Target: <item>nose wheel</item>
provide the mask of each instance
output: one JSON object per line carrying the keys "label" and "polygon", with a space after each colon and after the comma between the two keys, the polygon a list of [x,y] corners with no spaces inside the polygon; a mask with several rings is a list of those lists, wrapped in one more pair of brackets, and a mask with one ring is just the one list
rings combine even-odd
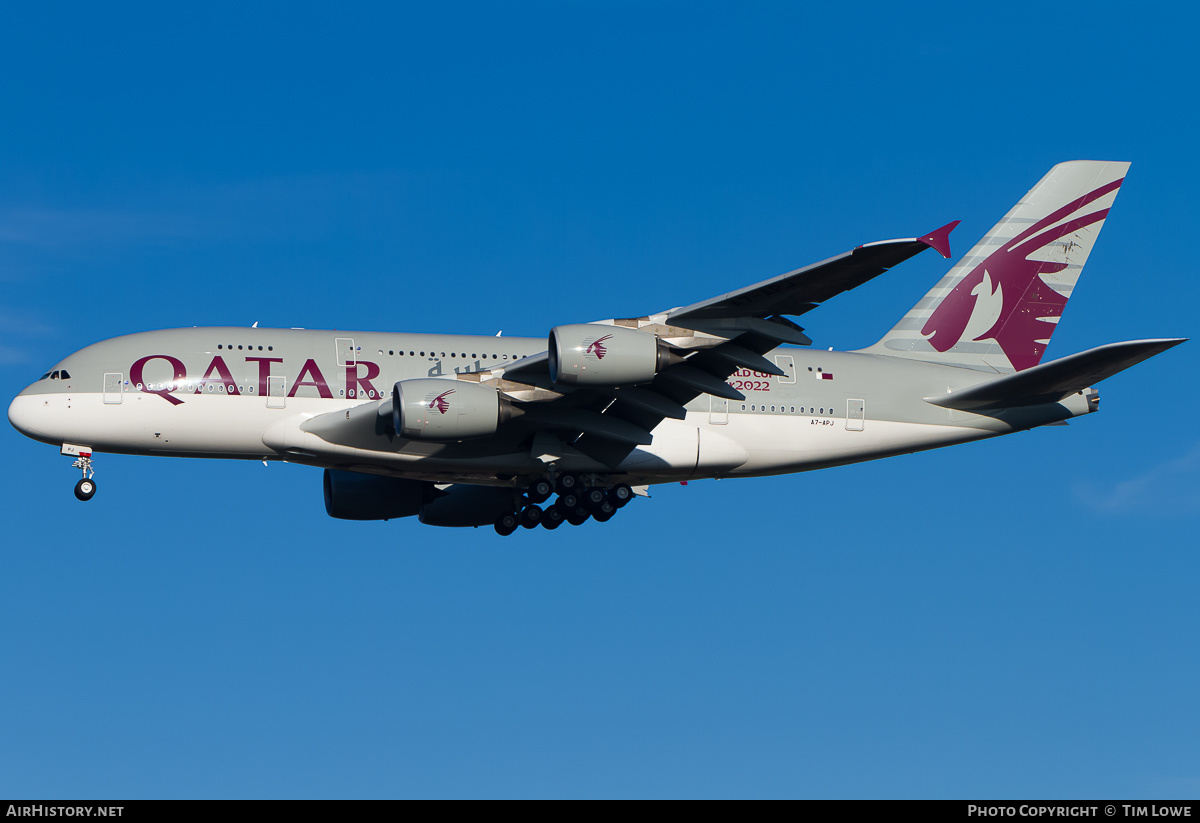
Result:
{"label": "nose wheel", "polygon": [[88,501],[93,497],[96,491],[96,483],[93,479],[84,478],[77,483],[74,489],[74,493],[77,499],[81,501]]}

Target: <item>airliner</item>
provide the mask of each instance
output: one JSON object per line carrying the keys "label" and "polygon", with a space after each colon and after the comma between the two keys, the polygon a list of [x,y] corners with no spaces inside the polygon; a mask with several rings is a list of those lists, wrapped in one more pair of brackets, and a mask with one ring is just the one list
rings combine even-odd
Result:
{"label": "airliner", "polygon": [[1042,357],[1127,172],[1128,162],[1073,161],[1056,165],[877,344],[852,352],[818,351],[794,319],[929,248],[948,258],[952,222],[920,237],[869,243],[814,264],[699,302],[641,316],[551,327],[546,338],[224,327],[143,331],[90,345],[56,364],[12,401],[7,416],[17,431],[58,448],[82,474],[74,494],[86,502],[96,493],[95,467],[99,453],[285,461],[322,468],[326,512],[337,519],[380,520],[413,516],[434,526],[494,526],[497,533],[606,520],[654,484],[710,478],[756,477],[814,470],[925,450],[1056,424],[1098,410],[1096,383],[1180,343],[1181,337],[1112,343],[1043,363]]}

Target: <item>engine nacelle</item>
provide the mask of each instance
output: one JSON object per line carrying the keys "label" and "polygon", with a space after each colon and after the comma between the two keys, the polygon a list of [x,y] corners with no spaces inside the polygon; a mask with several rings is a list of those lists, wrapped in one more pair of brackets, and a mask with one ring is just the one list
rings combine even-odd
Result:
{"label": "engine nacelle", "polygon": [[326,469],[324,475],[324,497],[327,514],[333,518],[353,520],[385,520],[416,515],[426,503],[431,501],[436,494],[433,484],[417,480],[373,475],[330,469]]}
{"label": "engine nacelle", "polygon": [[512,417],[512,407],[510,401],[493,388],[465,381],[425,378],[399,381],[394,385],[392,397],[393,426],[399,436],[411,439],[441,441],[452,441],[494,434],[500,425]]}
{"label": "engine nacelle", "polygon": [[660,370],[682,359],[672,353],[668,345],[654,335],[624,327],[590,324],[576,324],[555,327],[550,333],[548,350],[551,376],[555,383],[570,385],[613,386],[640,384],[651,381]]}
{"label": "engine nacelle", "polygon": [[503,513],[518,510],[520,506],[520,493],[513,488],[459,484],[454,484],[438,492],[438,497],[422,507],[419,516],[420,522],[426,525],[449,527],[487,526],[493,524],[497,517]]}

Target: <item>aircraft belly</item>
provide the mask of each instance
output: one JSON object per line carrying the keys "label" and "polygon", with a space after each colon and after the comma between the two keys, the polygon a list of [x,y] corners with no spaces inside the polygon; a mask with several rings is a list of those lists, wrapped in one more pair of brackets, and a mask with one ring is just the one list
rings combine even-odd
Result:
{"label": "aircraft belly", "polygon": [[846,430],[844,418],[732,415],[729,424],[722,427],[744,447],[748,455],[747,460],[729,475],[767,474],[806,470],[869,460],[890,455],[913,452],[993,436],[999,432],[956,426],[872,420],[860,431]]}
{"label": "aircraft belly", "polygon": [[[389,438],[353,432],[343,441],[328,439],[306,425],[314,415],[301,415],[279,421],[262,432],[261,441],[267,448],[289,460],[327,467],[350,467],[400,476],[419,477],[449,482],[463,481],[482,482],[495,479],[496,474],[538,474],[546,468],[527,451],[487,452],[485,441],[478,441],[478,450],[471,448],[472,441],[445,443]],[[572,465],[571,470],[596,470],[604,468],[589,458],[580,457],[584,465]],[[354,416],[352,408],[346,418]]]}

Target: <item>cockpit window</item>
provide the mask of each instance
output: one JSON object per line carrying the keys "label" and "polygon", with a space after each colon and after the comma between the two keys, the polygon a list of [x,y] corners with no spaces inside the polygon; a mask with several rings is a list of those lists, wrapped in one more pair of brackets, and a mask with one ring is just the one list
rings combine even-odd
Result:
{"label": "cockpit window", "polygon": [[52,380],[55,379],[59,379],[60,373],[59,371],[53,371],[50,376]]}
{"label": "cockpit window", "polygon": [[70,379],[70,376],[66,369],[60,371],[61,379],[65,380]]}
{"label": "cockpit window", "polygon": [[52,373],[48,372],[39,378],[39,383],[41,380],[45,380],[49,378],[50,378],[51,374]]}

